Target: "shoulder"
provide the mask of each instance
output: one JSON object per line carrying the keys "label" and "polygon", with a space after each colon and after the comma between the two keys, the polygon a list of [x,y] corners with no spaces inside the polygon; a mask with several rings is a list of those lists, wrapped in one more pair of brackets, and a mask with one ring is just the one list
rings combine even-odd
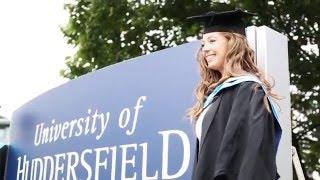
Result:
{"label": "shoulder", "polygon": [[266,98],[266,93],[261,84],[257,82],[251,81],[247,81],[239,84],[238,91],[236,98],[242,99],[245,98],[249,100],[251,102],[249,103],[257,104],[255,105],[263,103],[265,98]]}
{"label": "shoulder", "polygon": [[245,81],[233,86],[235,87],[230,89],[231,93],[235,95],[235,97],[242,98],[248,97],[250,98],[254,97],[259,98],[263,98],[265,94],[264,89],[263,89],[261,84],[257,82],[251,81]]}
{"label": "shoulder", "polygon": [[260,83],[252,81],[246,81],[242,82],[238,84],[240,90],[241,89],[248,90],[260,89],[264,90],[262,89],[262,85]]}
{"label": "shoulder", "polygon": [[246,112],[259,111],[263,112],[260,109],[264,107],[265,95],[265,93],[263,89],[261,84],[253,81],[245,81],[228,88],[226,88],[222,96],[222,103],[223,107],[230,108],[234,110],[236,110],[236,112]]}
{"label": "shoulder", "polygon": [[263,92],[263,89],[261,84],[253,81],[246,81],[242,82],[238,84],[236,84],[228,88],[227,89],[226,87],[227,91],[232,91],[234,93],[243,91],[248,92],[255,92],[259,91]]}
{"label": "shoulder", "polygon": [[259,93],[264,93],[264,88],[263,90],[262,84],[258,83],[259,82],[250,81],[246,81],[244,82],[243,82],[239,84],[238,83],[238,87],[239,91],[248,91],[254,93],[254,94]]}

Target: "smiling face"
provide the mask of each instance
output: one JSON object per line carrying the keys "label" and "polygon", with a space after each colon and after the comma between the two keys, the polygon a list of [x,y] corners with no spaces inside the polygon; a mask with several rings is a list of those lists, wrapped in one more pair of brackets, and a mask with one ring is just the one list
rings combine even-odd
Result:
{"label": "smiling face", "polygon": [[202,42],[202,51],[204,59],[207,61],[208,67],[210,69],[218,71],[222,74],[223,74],[224,64],[226,60],[227,49],[228,45],[228,41],[221,33],[217,32],[211,32],[203,35]]}

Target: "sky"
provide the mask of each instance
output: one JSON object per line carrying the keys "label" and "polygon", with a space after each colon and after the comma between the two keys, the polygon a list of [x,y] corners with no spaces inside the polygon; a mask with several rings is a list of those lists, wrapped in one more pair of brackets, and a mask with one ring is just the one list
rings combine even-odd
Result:
{"label": "sky", "polygon": [[10,119],[14,110],[35,97],[47,91],[68,81],[59,75],[59,71],[65,67],[64,58],[74,52],[73,46],[67,45],[66,40],[59,28],[68,22],[68,12],[63,9],[63,6],[66,1],[60,0],[50,0],[8,1],[2,0],[0,8],[0,107],[0,115],[4,116]]}

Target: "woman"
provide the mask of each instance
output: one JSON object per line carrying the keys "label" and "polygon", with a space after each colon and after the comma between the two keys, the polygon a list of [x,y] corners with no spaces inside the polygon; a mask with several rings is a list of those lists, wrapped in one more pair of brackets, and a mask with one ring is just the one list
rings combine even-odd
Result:
{"label": "woman", "polygon": [[198,60],[200,67],[201,80],[196,90],[197,103],[189,110],[188,116],[194,121],[197,138],[197,146],[193,171],[193,180],[218,180],[222,179],[227,180],[273,180],[279,178],[276,166],[276,154],[281,134],[281,128],[278,122],[278,109],[272,98],[279,99],[277,95],[271,92],[272,87],[269,82],[265,79],[264,73],[255,65],[254,58],[254,52],[249,46],[245,36],[245,27],[242,18],[254,15],[240,10],[220,12],[210,12],[203,15],[195,16],[188,18],[205,23],[201,49],[198,54]]}

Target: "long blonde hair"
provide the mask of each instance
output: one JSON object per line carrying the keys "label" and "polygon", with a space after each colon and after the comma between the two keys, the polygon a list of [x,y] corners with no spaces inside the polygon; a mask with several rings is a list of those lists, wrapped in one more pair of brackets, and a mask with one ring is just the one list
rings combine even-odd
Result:
{"label": "long blonde hair", "polygon": [[[277,94],[272,92],[272,88],[274,87],[274,78],[273,80],[273,84],[269,83],[265,76],[265,74],[262,69],[258,68],[255,62],[255,55],[254,51],[250,48],[246,37],[240,34],[227,32],[220,32],[228,41],[227,47],[226,60],[224,67],[224,71],[223,76],[219,71],[210,69],[209,70],[207,62],[204,58],[201,47],[199,50],[197,56],[197,60],[200,67],[200,72],[201,80],[196,88],[195,95],[197,100],[194,106],[187,110],[187,114],[188,118],[195,122],[198,118],[203,110],[204,101],[209,94],[213,91],[215,87],[223,82],[230,77],[234,77],[243,75],[248,73],[254,75],[263,83],[266,88],[266,94],[264,97],[264,104],[269,113],[271,111],[268,102],[267,96],[270,96],[277,100],[282,99]],[[255,88],[255,92],[258,88],[258,84]]]}

